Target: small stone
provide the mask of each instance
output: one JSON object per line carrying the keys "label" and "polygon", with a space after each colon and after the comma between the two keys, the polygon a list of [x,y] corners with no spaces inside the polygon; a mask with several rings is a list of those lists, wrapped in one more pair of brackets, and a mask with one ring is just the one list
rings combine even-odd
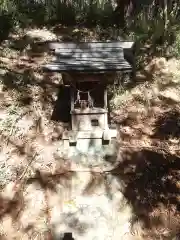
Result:
{"label": "small stone", "polygon": [[166,89],[166,90],[162,92],[161,91],[159,95],[165,98],[170,99],[176,102],[180,102],[180,90],[173,88],[170,88]]}

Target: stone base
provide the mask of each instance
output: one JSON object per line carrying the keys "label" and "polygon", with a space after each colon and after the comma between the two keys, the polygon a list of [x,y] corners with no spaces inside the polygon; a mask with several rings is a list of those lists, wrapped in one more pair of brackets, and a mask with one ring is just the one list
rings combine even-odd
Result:
{"label": "stone base", "polygon": [[70,159],[73,162],[80,165],[88,167],[99,166],[105,166],[109,164],[111,164],[116,161],[117,152],[118,144],[116,139],[117,135],[117,130],[115,129],[108,129],[106,130],[97,130],[93,132],[91,131],[70,131],[64,132],[63,136],[64,148],[63,152],[66,159]]}
{"label": "stone base", "polygon": [[72,127],[72,129],[75,131],[93,131],[97,129],[95,128],[104,129],[108,128],[108,122],[107,124],[108,115],[108,111],[102,108],[92,108],[94,109],[89,108],[84,110],[80,109],[73,109],[75,110],[71,111]]}
{"label": "stone base", "polygon": [[111,141],[107,144],[102,144],[102,139],[78,139],[76,145],[74,145],[70,146],[68,140],[64,140],[64,157],[71,160],[73,162],[87,167],[92,166],[102,166],[116,162],[116,160],[118,145],[116,139],[111,139]]}
{"label": "stone base", "polygon": [[117,136],[117,130],[115,129],[110,129],[104,130],[97,128],[96,130],[92,131],[65,131],[63,134],[62,139],[65,140],[69,140],[70,142],[74,141],[75,142],[79,139],[99,139],[110,140],[112,138],[116,138]]}

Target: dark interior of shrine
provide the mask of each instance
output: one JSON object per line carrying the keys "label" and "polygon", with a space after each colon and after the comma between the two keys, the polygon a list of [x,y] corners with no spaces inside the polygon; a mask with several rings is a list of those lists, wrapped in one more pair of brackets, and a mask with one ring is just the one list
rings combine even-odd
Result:
{"label": "dark interior of shrine", "polygon": [[[75,87],[74,89],[75,97],[75,101],[77,100],[78,92],[80,96],[80,100],[83,100],[88,101],[89,96],[90,98],[93,102],[93,107],[99,108],[103,108],[104,106],[104,90],[105,86],[99,82],[78,82]],[[77,103],[75,107],[81,107]],[[79,93],[78,91],[79,89]]]}

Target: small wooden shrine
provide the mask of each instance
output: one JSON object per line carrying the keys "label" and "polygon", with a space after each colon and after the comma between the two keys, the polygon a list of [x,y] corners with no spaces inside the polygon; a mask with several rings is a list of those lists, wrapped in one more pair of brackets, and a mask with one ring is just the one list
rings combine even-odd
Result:
{"label": "small wooden shrine", "polygon": [[55,60],[51,63],[46,65],[45,69],[50,71],[61,72],[63,75],[64,84],[70,86],[71,94],[71,131],[65,131],[63,135],[63,140],[68,140],[70,144],[75,144],[80,139],[102,139],[103,142],[107,144],[111,139],[116,137],[116,129],[110,129],[108,123],[108,118],[109,114],[108,109],[107,85],[112,81],[115,72],[120,72],[131,73],[133,66],[133,42],[127,42],[120,41],[116,42],[95,42],[89,43],[85,42],[77,43],[50,43],[50,49],[54,50]]}

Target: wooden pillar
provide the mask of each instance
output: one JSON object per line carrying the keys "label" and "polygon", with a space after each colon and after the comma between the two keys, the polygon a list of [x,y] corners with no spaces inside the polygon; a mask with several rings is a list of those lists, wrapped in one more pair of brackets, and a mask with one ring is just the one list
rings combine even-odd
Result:
{"label": "wooden pillar", "polygon": [[104,92],[104,108],[107,109],[108,108],[107,99],[107,87],[105,85]]}
{"label": "wooden pillar", "polygon": [[72,86],[70,90],[71,100],[71,111],[74,111],[74,88]]}
{"label": "wooden pillar", "polygon": [[105,86],[104,89],[104,109],[107,110],[107,114],[106,112],[104,115],[105,120],[104,118],[105,121],[105,129],[108,129],[108,109],[107,94],[107,86]]}

